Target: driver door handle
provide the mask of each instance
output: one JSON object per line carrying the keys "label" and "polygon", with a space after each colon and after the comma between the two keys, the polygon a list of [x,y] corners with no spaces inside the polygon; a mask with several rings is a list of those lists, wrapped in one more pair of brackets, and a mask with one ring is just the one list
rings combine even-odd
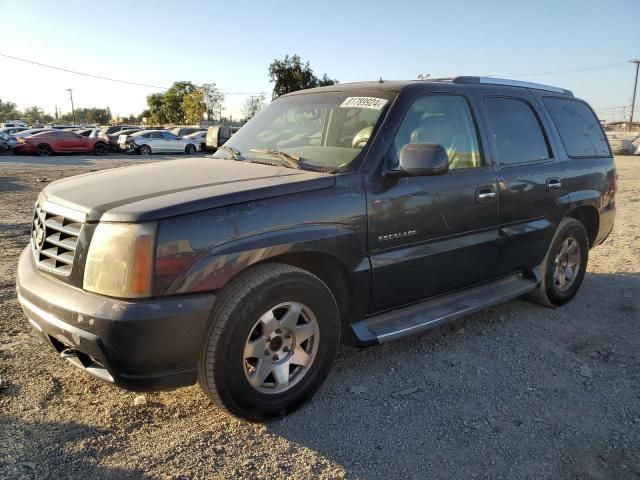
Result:
{"label": "driver door handle", "polygon": [[546,184],[547,188],[547,191],[559,190],[562,186],[560,179],[556,178],[552,178],[547,180]]}
{"label": "driver door handle", "polygon": [[476,201],[479,203],[490,203],[496,201],[497,195],[494,187],[490,186],[488,187],[481,187],[476,190]]}

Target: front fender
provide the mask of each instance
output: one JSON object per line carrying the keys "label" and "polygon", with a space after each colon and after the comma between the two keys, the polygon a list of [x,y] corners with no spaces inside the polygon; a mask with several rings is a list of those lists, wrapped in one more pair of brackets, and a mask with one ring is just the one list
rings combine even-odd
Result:
{"label": "front fender", "polygon": [[201,256],[180,274],[167,290],[167,294],[178,294],[217,290],[222,288],[233,278],[247,268],[260,262],[284,255],[301,253],[310,254],[327,255],[338,261],[348,273],[364,268],[368,265],[367,257],[361,247],[358,234],[347,226],[335,225],[307,225],[270,231],[238,239],[212,249]]}

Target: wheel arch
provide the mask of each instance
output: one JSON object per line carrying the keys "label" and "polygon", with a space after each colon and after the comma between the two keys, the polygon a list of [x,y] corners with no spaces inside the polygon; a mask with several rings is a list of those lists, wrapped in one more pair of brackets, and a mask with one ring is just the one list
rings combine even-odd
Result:
{"label": "wheel arch", "polygon": [[596,207],[589,205],[583,205],[575,208],[570,211],[567,216],[575,219],[581,222],[585,228],[587,232],[590,247],[594,245],[599,229],[600,220],[598,211]]}
{"label": "wheel arch", "polygon": [[272,263],[280,263],[290,265],[308,271],[322,280],[331,291],[338,305],[340,313],[342,319],[346,318],[349,312],[353,293],[352,286],[349,280],[349,276],[345,267],[338,259],[331,255],[321,252],[296,252],[273,256],[255,264],[258,265]]}

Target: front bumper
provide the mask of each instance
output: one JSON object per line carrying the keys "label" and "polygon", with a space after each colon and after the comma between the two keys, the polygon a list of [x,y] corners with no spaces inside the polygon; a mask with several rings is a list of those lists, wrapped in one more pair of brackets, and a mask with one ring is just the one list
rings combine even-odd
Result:
{"label": "front bumper", "polygon": [[197,379],[197,365],[209,318],[216,296],[211,293],[131,301],[121,300],[90,293],[63,283],[39,271],[34,261],[30,245],[21,254],[18,267],[17,280],[18,299],[31,324],[61,356],[90,374],[129,390],[146,391],[169,389],[194,384]]}

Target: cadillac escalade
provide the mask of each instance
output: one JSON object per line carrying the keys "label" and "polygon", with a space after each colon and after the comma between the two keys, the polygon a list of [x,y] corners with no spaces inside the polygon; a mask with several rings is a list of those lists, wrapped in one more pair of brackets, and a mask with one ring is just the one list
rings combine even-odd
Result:
{"label": "cadillac escalade", "polygon": [[36,199],[31,240],[20,257],[17,278],[18,298],[31,325],[62,358],[95,377],[134,391],[169,389],[199,383],[211,400],[239,417],[261,420],[291,412],[320,387],[331,367],[341,338],[365,346],[419,334],[427,328],[523,295],[553,308],[572,300],[584,278],[589,250],[605,240],[613,228],[617,177],[611,150],[593,109],[566,89],[478,76],[423,81],[354,83],[299,91],[277,99],[244,126],[210,157],[180,159],[90,173],[50,183]]}

